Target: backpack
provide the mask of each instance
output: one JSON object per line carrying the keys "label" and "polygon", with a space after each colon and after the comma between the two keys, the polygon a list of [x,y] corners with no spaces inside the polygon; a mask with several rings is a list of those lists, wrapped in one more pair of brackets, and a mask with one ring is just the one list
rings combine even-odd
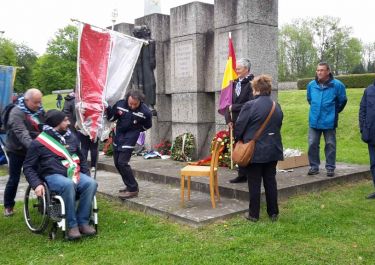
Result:
{"label": "backpack", "polygon": [[0,126],[1,130],[7,131],[7,125],[9,117],[9,114],[10,112],[16,104],[12,103],[6,105],[4,109],[1,113],[0,122]]}

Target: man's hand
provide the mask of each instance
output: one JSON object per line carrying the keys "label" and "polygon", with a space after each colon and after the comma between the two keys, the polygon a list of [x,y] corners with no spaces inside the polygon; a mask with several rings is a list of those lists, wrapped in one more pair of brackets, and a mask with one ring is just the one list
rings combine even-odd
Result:
{"label": "man's hand", "polygon": [[228,125],[229,129],[232,130],[233,130],[233,122],[229,122]]}
{"label": "man's hand", "polygon": [[35,189],[35,194],[39,197],[40,197],[44,196],[45,192],[44,186],[42,185],[38,185]]}

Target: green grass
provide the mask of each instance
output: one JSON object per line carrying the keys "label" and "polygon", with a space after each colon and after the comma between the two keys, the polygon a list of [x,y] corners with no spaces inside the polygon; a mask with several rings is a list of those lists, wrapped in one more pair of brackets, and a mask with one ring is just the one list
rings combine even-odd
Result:
{"label": "green grass", "polygon": [[[55,94],[51,94],[49,95],[45,95],[42,100],[43,106],[46,109],[44,110],[57,109],[56,104],[57,101],[56,100],[57,95]],[[63,98],[61,105],[63,108],[65,100],[64,99],[67,94],[62,94]]]}
{"label": "green grass", "polygon": [[161,218],[147,216],[142,213],[126,210],[116,202],[111,202],[102,198],[99,200],[100,214],[100,231],[97,237],[76,242],[68,242],[60,239],[53,241],[48,240],[47,235],[36,235],[29,232],[23,221],[21,203],[17,204],[17,214],[12,218],[0,218],[0,237],[1,252],[7,255],[0,255],[0,264],[373,264],[375,257],[373,249],[375,242],[375,232],[373,228],[374,210],[374,201],[364,200],[364,195],[370,192],[371,184],[368,180],[363,182],[335,187],[322,192],[305,195],[292,198],[280,205],[281,218],[274,224],[268,220],[263,207],[260,223],[251,223],[240,216],[199,229],[194,229],[171,223]]}
{"label": "green grass", "polygon": [[[348,102],[344,110],[340,113],[337,134],[337,161],[358,164],[369,164],[369,159],[367,145],[361,141],[358,125],[358,115],[360,100],[363,93],[363,89],[347,89]],[[292,91],[285,91],[279,92],[279,102],[284,113],[284,119],[282,129],[282,137],[284,148],[290,148],[299,149],[307,152],[308,146],[307,138],[308,132],[308,118],[309,106],[306,99],[306,90],[294,90]],[[324,140],[322,136],[321,147],[321,160],[324,161]]]}

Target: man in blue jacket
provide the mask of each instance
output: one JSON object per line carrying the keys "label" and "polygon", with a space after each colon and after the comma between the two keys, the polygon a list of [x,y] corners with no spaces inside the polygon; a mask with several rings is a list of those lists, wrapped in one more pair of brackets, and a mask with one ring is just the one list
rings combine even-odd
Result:
{"label": "man in blue jacket", "polygon": [[[374,185],[375,187],[375,81],[374,84],[366,88],[364,92],[363,96],[361,100],[359,114],[359,123],[361,135],[362,140],[368,144],[368,147],[370,159],[370,168],[373,180]],[[367,199],[375,199],[375,192],[367,196]]]}
{"label": "man in blue jacket", "polygon": [[119,197],[122,199],[126,199],[138,196],[139,189],[138,188],[138,184],[134,176],[131,168],[129,164],[130,159],[140,133],[152,127],[152,114],[149,108],[143,103],[144,99],[144,95],[141,91],[132,89],[128,91],[124,99],[119,101],[112,107],[108,106],[107,111],[107,117],[109,121],[117,121],[113,144],[114,164],[119,172],[126,187],[125,189],[120,190]]}
{"label": "man in blue jacket", "polygon": [[[46,113],[46,118],[42,133],[32,142],[28,150],[23,166],[23,171],[26,178],[37,196],[44,196],[44,189],[43,182],[46,182],[50,190],[57,193],[63,198],[65,205],[69,239],[77,239],[84,235],[93,235],[97,232],[89,223],[92,206],[92,201],[97,189],[97,184],[94,179],[89,176],[90,172],[85,159],[81,153],[79,147],[79,142],[67,127],[71,124],[66,114],[57,110],[51,110]],[[76,211],[76,194],[79,198],[79,203]]]}
{"label": "man in blue jacket", "polygon": [[328,177],[333,177],[336,166],[336,129],[338,122],[338,115],[344,108],[347,102],[346,92],[344,84],[340,81],[334,78],[330,71],[330,68],[328,64],[324,62],[320,62],[317,67],[316,74],[316,78],[309,83],[307,87],[307,100],[310,105],[309,118],[309,130],[308,141],[309,147],[308,154],[310,166],[308,173],[308,175],[314,175],[319,174],[320,158],[319,154],[320,152],[320,139],[322,134],[324,135],[325,143],[326,170]]}

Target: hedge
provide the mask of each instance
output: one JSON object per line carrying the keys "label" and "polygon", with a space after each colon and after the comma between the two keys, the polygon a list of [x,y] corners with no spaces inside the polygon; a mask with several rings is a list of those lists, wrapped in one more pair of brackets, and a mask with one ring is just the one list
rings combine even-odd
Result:
{"label": "hedge", "polygon": [[[335,78],[343,82],[347,88],[365,88],[374,83],[375,77],[375,73],[369,73],[367,74],[360,74],[344,75],[336,76]],[[305,78],[303,79],[298,79],[297,82],[297,88],[300,90],[306,89],[307,84],[314,78]]]}

